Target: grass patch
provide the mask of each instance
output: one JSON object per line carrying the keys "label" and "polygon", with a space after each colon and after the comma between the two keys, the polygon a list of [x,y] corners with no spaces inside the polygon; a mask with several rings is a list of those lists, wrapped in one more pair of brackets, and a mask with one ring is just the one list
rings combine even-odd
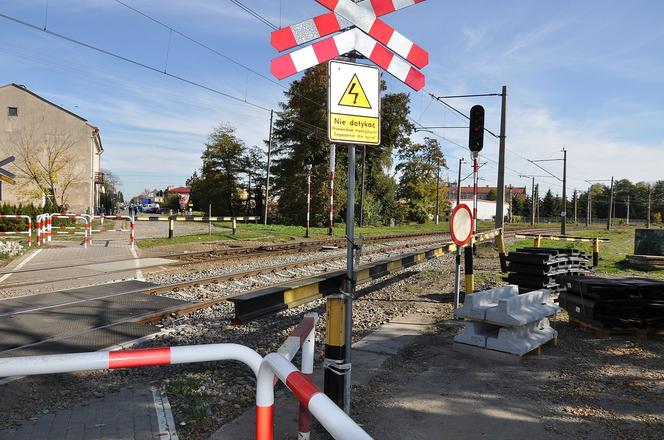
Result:
{"label": "grass patch", "polygon": [[[276,242],[284,242],[305,239],[306,228],[302,226],[286,225],[268,225],[238,222],[236,235],[232,235],[232,222],[213,222],[214,227],[211,235],[205,233],[181,236],[176,236],[172,239],[165,238],[137,240],[139,248],[148,248],[156,246],[201,242],[246,241],[246,240]],[[438,225],[432,223],[426,224],[411,224],[392,227],[383,226],[377,227],[373,226],[355,227],[355,235],[374,236],[411,233],[434,232],[438,231],[444,233],[449,232],[449,224],[445,222]],[[329,238],[327,227],[311,227],[309,239],[318,240]],[[345,224],[336,224],[332,233],[336,237],[345,237]],[[488,230],[493,228],[493,224],[488,222],[480,222],[480,230]],[[175,226],[177,232],[177,222]]]}
{"label": "grass patch", "polygon": [[[664,279],[664,270],[650,271],[644,271],[632,268],[627,265],[626,256],[634,253],[634,242],[635,228],[622,228],[609,231],[604,230],[582,231],[574,232],[569,235],[588,238],[606,238],[611,241],[601,243],[599,252],[600,258],[599,267],[594,268],[594,272],[609,274],[646,277]],[[562,249],[577,249],[592,257],[592,243],[551,241],[542,239],[542,247]],[[518,248],[533,246],[533,240],[528,239],[526,240],[519,240],[509,245],[509,250],[515,250]]]}

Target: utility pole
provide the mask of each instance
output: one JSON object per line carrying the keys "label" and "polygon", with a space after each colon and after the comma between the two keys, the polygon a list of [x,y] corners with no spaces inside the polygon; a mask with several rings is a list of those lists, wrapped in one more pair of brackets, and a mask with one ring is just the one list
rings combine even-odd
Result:
{"label": "utility pole", "polygon": [[589,188],[587,195],[587,215],[586,226],[590,226],[592,223],[592,191],[591,193],[592,184]]}
{"label": "utility pole", "polygon": [[536,178],[532,177],[531,196],[531,203],[532,207],[531,208],[531,226],[534,226],[535,222],[535,205],[535,179]]}
{"label": "utility pole", "polygon": [[499,142],[499,158],[498,163],[497,192],[496,205],[495,228],[504,228],[504,204],[505,186],[504,182],[505,164],[506,140],[506,126],[507,86],[503,86],[501,96],[501,116]]}
{"label": "utility pole", "polygon": [[649,183],[648,199],[647,212],[647,228],[650,229],[651,227],[651,205],[652,191],[652,187]]}
{"label": "utility pole", "polygon": [[567,150],[563,146],[563,184],[562,199],[563,197],[562,203],[563,203],[561,215],[561,235],[566,235],[567,211],[566,183],[567,183],[566,173],[567,165]]}
{"label": "utility pole", "polygon": [[512,184],[510,184],[509,189],[509,213],[508,220],[509,218],[509,223],[512,223],[513,219],[513,188]]}
{"label": "utility pole", "polygon": [[306,230],[305,237],[309,239],[310,233],[310,222],[311,200],[311,182],[312,164],[308,163],[305,167],[306,167],[307,177],[307,201],[306,224]]}
{"label": "utility pole", "polygon": [[436,203],[435,224],[437,225],[439,224],[440,212],[440,156],[437,160],[437,164],[436,187]]}
{"label": "utility pole", "polygon": [[264,225],[267,225],[268,220],[269,200],[270,177],[271,159],[272,144],[273,124],[273,110],[270,110],[270,120],[269,135],[268,146],[267,161],[266,182],[265,195],[264,218]]}
{"label": "utility pole", "polygon": [[329,220],[328,235],[331,236],[333,235],[334,221],[334,183],[335,177],[336,157],[336,145],[333,143],[330,144],[329,163]]}
{"label": "utility pole", "polygon": [[541,223],[540,222],[540,214],[539,216],[540,210],[539,190],[539,184],[536,184],[535,186],[536,200],[536,204],[537,220],[537,224]]}
{"label": "utility pole", "polygon": [[627,196],[627,200],[626,217],[626,224],[629,225],[630,223],[630,194],[628,194]]}
{"label": "utility pole", "polygon": [[360,194],[359,207],[360,212],[359,217],[359,226],[363,228],[363,208],[364,200],[365,178],[366,156],[366,145],[363,145],[362,163],[361,172]]}
{"label": "utility pole", "polygon": [[612,175],[611,179],[610,194],[610,196],[608,208],[607,231],[611,229],[612,221],[613,210],[614,188],[614,179]]}

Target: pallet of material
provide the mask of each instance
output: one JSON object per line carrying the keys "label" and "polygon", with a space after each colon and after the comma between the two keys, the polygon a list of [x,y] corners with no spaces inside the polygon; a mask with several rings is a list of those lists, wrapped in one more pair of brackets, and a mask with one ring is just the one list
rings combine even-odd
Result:
{"label": "pallet of material", "polygon": [[543,288],[549,289],[555,292],[559,291],[559,284],[556,277],[571,275],[578,276],[589,272],[589,258],[581,252],[575,249],[533,248],[521,248],[508,254],[506,259],[508,275],[504,279],[511,284],[517,284],[522,293]]}
{"label": "pallet of material", "polygon": [[570,317],[570,323],[574,324],[581,330],[588,333],[591,333],[600,338],[621,337],[633,337],[639,339],[660,339],[664,338],[664,329],[652,328],[609,328],[605,327],[600,323],[592,323]]}
{"label": "pallet of material", "polygon": [[640,255],[628,255],[627,258],[630,266],[642,270],[664,270],[664,257],[660,256]]}
{"label": "pallet of material", "polygon": [[664,330],[664,281],[642,278],[622,278],[612,279],[592,277],[564,277],[559,280],[566,290],[559,295],[559,305],[565,309],[572,319],[604,332],[614,332],[635,329],[650,331]]}

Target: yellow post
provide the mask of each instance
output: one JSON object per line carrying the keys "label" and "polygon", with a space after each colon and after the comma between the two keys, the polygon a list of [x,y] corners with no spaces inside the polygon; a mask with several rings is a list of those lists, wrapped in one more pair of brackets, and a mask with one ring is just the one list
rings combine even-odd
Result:
{"label": "yellow post", "polygon": [[472,294],[475,289],[474,281],[473,264],[473,245],[475,241],[473,238],[471,241],[464,249],[464,260],[465,282],[465,294]]}
{"label": "yellow post", "polygon": [[326,323],[324,375],[324,393],[340,407],[343,407],[344,401],[344,385],[347,378],[344,367],[345,351],[345,298],[342,294],[327,295],[326,316]]}
{"label": "yellow post", "polygon": [[496,245],[498,250],[500,262],[501,272],[505,273],[507,272],[506,255],[506,248],[504,240],[504,235],[502,227],[499,233],[496,237]]}
{"label": "yellow post", "polygon": [[541,235],[538,235],[538,236],[534,238],[534,247],[537,248],[541,247]]}
{"label": "yellow post", "polygon": [[597,267],[599,264],[599,243],[600,243],[598,238],[594,238],[596,239],[593,239],[593,267]]}

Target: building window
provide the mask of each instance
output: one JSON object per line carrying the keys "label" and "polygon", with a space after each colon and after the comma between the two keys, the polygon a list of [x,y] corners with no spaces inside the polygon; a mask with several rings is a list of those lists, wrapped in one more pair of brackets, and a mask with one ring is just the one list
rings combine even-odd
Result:
{"label": "building window", "polygon": [[17,117],[18,115],[18,108],[16,107],[8,107],[8,116],[13,117]]}

